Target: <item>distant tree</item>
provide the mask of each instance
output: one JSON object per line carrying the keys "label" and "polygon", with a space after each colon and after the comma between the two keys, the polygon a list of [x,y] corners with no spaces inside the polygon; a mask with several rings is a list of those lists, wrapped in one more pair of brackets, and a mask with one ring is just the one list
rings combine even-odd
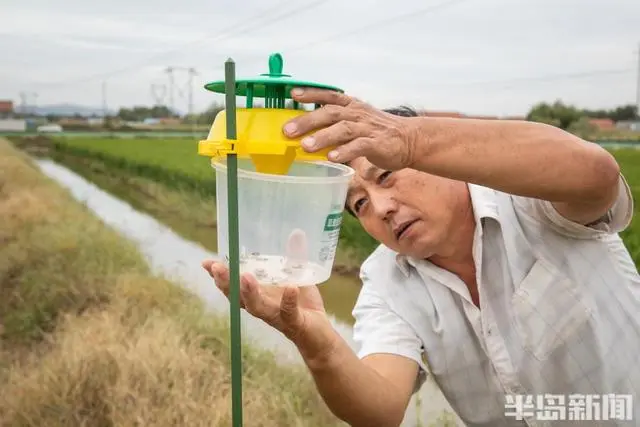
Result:
{"label": "distant tree", "polygon": [[590,118],[586,116],[582,116],[582,117],[571,124],[566,130],[584,139],[589,139],[595,132],[599,129],[589,121]]}
{"label": "distant tree", "polygon": [[583,110],[585,114],[589,117],[596,118],[608,118],[614,121],[628,120],[632,120],[636,119],[637,115],[637,106],[630,104],[617,107],[611,110]]}
{"label": "distant tree", "polygon": [[155,106],[151,107],[143,106],[135,106],[132,108],[121,108],[116,116],[125,121],[142,121],[148,118],[161,118],[174,117],[175,115],[167,106]]}
{"label": "distant tree", "polygon": [[220,111],[224,110],[224,106],[215,102],[208,107],[205,111],[198,115],[197,119],[197,123],[212,124],[216,116]]}
{"label": "distant tree", "polygon": [[637,106],[633,105],[627,105],[621,106],[616,108],[610,112],[609,118],[615,121],[628,120],[635,120],[638,116]]}
{"label": "distant tree", "polygon": [[575,122],[585,115],[581,110],[580,110],[573,106],[564,104],[562,101],[558,100],[552,104],[544,103],[539,103],[533,106],[533,107],[527,115],[525,119],[532,121],[546,123],[566,130]]}

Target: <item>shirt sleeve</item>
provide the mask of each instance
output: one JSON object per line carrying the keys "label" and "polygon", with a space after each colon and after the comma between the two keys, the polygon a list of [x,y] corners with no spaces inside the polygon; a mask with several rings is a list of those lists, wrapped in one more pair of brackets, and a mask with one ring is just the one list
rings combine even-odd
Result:
{"label": "shirt sleeve", "polygon": [[410,325],[394,312],[390,308],[381,297],[371,290],[363,288],[352,313],[355,319],[355,324],[353,330],[353,337],[359,349],[356,353],[360,359],[372,354],[381,353],[398,355],[411,359],[419,365],[419,374],[416,380],[414,392],[420,388],[426,379],[427,368],[422,358],[423,353],[422,342]]}
{"label": "shirt sleeve", "polygon": [[544,200],[514,196],[513,198],[516,209],[522,211],[549,226],[559,233],[572,238],[593,238],[603,234],[612,234],[621,232],[628,227],[633,216],[634,203],[631,191],[624,176],[620,173],[617,197],[611,209],[600,219],[590,224],[585,225],[567,219],[557,211],[551,202]]}

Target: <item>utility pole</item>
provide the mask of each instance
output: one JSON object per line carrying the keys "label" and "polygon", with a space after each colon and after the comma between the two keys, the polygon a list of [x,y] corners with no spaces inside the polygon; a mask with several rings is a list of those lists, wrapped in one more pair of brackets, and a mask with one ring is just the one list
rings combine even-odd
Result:
{"label": "utility pole", "polygon": [[20,110],[22,115],[26,116],[28,112],[27,110],[28,108],[28,95],[26,92],[22,91],[21,93],[20,91],[21,104],[21,108]]}
{"label": "utility pole", "polygon": [[107,101],[106,90],[107,82],[103,80],[102,85],[102,106],[103,116],[103,120],[105,120],[107,116]]}
{"label": "utility pole", "polygon": [[637,79],[636,98],[636,115],[639,120],[640,118],[640,44],[639,42],[637,54],[638,55],[637,74]]}
{"label": "utility pole", "polygon": [[159,84],[153,83],[150,88],[152,97],[154,100],[154,106],[163,106],[165,95],[166,97],[167,86],[164,84]]}
{"label": "utility pole", "polygon": [[188,68],[189,78],[189,85],[188,106],[188,114],[191,116],[193,113],[193,79],[197,74],[195,68]]}
{"label": "utility pole", "polygon": [[[20,92],[21,104],[21,113],[26,117],[30,115],[35,115],[38,94],[35,92],[27,92],[23,91]],[[33,103],[30,103],[29,99],[30,97],[33,99]]]}
{"label": "utility pole", "polygon": [[195,133],[195,129],[197,124],[197,120],[194,113],[193,89],[193,78],[197,75],[197,71],[193,68],[188,68],[189,76],[189,108],[188,106],[189,113],[188,113],[191,121],[191,125],[192,133]]}
{"label": "utility pole", "polygon": [[[174,72],[186,72],[188,75],[188,79],[187,83],[188,87],[188,115],[190,116],[194,113],[193,86],[193,78],[198,75],[196,68],[192,67],[168,66],[165,70],[169,77],[169,107],[173,113],[175,108],[174,97],[174,91],[177,89],[179,97],[184,97],[184,91],[181,83],[177,88],[175,83]],[[152,86],[152,90],[154,90],[154,86]]]}
{"label": "utility pole", "polygon": [[165,70],[166,73],[168,73],[169,83],[169,104],[170,114],[174,114],[174,79],[173,75],[174,67],[169,66]]}

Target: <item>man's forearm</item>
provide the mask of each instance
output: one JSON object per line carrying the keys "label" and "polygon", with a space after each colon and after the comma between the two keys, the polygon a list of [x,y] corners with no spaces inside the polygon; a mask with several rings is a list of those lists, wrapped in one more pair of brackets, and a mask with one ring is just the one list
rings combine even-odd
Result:
{"label": "man's forearm", "polygon": [[600,196],[605,197],[618,180],[619,170],[614,158],[597,144],[590,144],[571,134],[555,127],[533,122],[498,120],[455,119],[422,117],[415,120],[417,125],[410,131],[413,150],[414,168],[429,173],[485,186],[509,193],[553,201],[573,202]]}
{"label": "man's forearm", "polygon": [[319,392],[327,405],[335,415],[353,427],[364,426],[398,426],[403,419],[406,403],[401,393],[394,392],[394,385],[360,360],[346,342],[336,334],[336,344],[332,351],[312,358],[305,355],[304,348],[301,353],[313,377]]}

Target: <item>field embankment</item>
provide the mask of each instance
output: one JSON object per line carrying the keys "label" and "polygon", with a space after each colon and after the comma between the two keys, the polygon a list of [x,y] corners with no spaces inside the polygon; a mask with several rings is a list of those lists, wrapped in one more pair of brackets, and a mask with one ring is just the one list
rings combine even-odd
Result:
{"label": "field embankment", "polygon": [[[227,426],[231,424],[227,322],[206,313],[199,299],[166,280],[152,276],[142,256],[131,243],[103,224],[65,191],[40,173],[24,154],[0,139],[0,425],[74,426],[79,425],[104,426],[145,425]],[[340,425],[324,406],[306,372],[302,369],[277,366],[272,355],[252,348],[244,348],[244,409],[246,424],[254,426],[325,426]]]}

